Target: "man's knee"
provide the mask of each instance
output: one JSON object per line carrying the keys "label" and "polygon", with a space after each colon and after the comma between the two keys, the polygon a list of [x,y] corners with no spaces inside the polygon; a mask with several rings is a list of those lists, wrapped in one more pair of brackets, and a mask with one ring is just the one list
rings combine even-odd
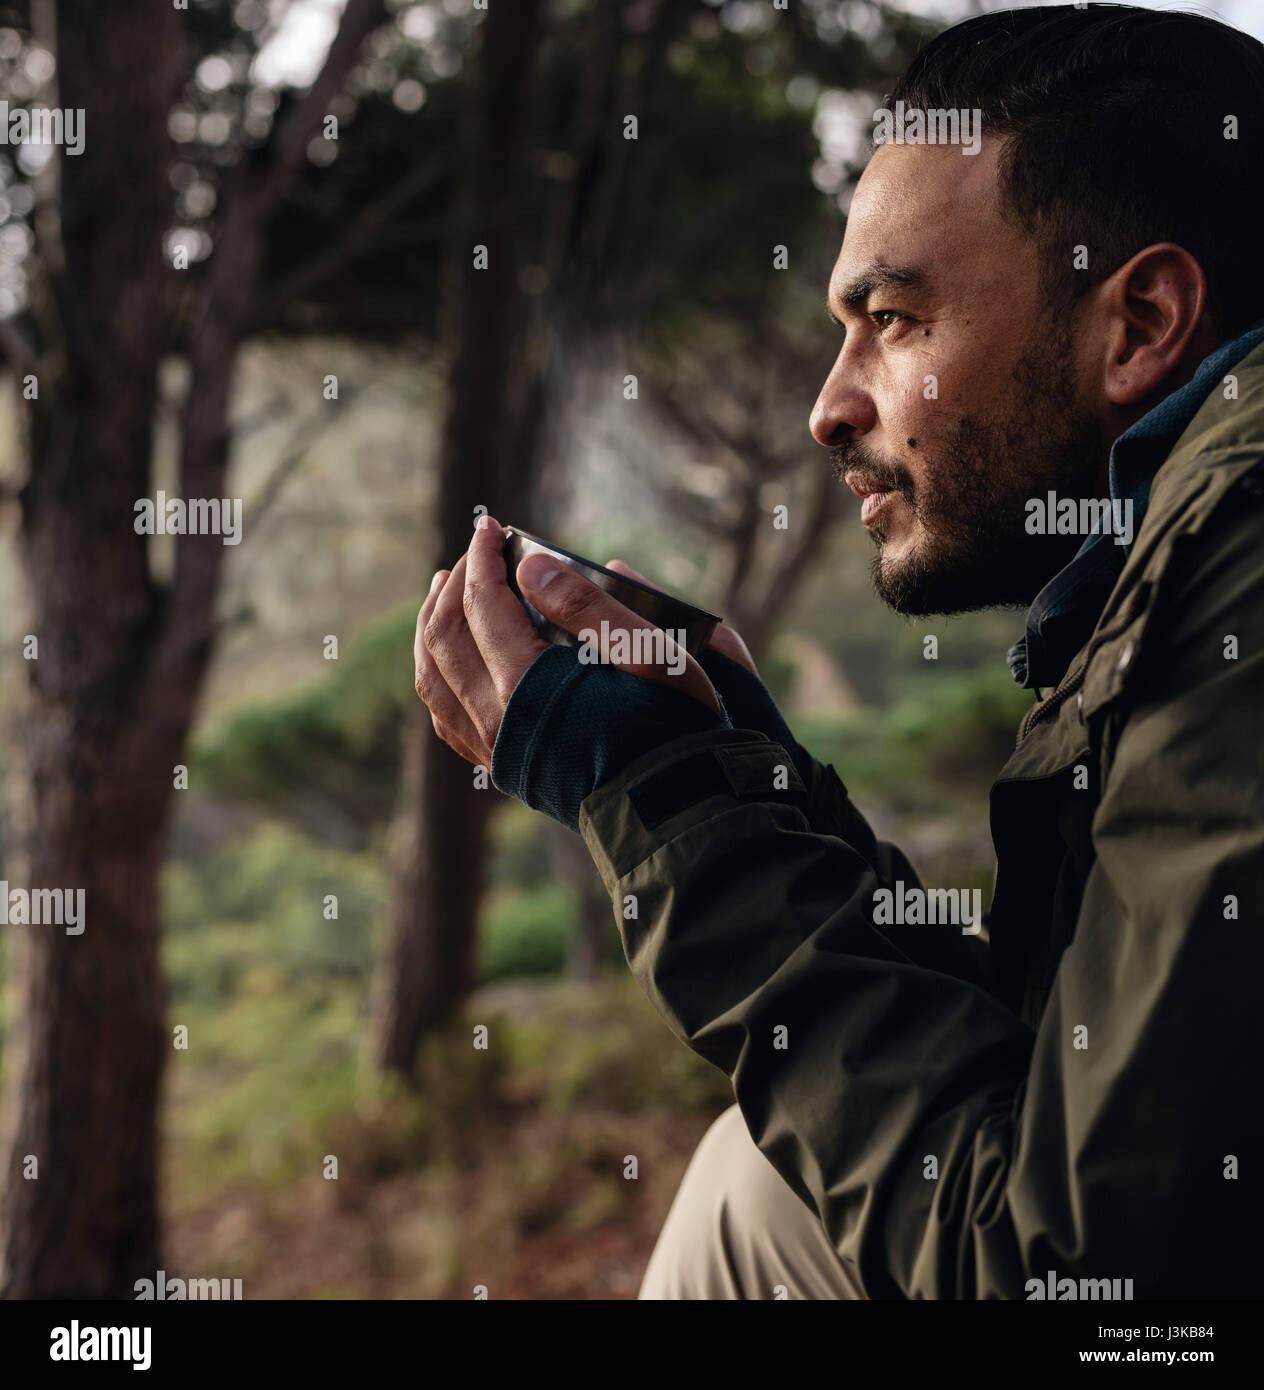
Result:
{"label": "man's knee", "polygon": [[752,1140],[736,1104],[721,1114],[708,1130],[690,1162],[650,1260],[639,1295],[643,1299],[752,1299],[763,1298],[854,1299],[864,1297],[853,1273],[837,1254],[817,1216],[789,1187]]}

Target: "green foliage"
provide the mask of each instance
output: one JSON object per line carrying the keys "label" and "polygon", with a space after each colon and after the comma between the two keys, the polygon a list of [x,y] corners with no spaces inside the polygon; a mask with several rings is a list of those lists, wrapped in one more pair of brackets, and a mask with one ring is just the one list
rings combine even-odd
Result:
{"label": "green foliage", "polygon": [[544,817],[515,799],[505,798],[493,818],[491,831],[492,849],[489,865],[489,882],[493,888],[530,890],[550,882],[554,874],[553,857],[550,852],[549,827]]}
{"label": "green foliage", "polygon": [[[233,997],[251,982],[272,980],[279,987],[340,977],[368,982],[381,934],[388,888],[380,843],[364,851],[339,851],[316,842],[283,822],[264,820],[228,837],[204,857],[175,859],[165,867],[162,880],[165,918],[164,957],[171,1000],[209,1007]],[[547,846],[539,848],[540,820],[525,808],[509,804],[493,822],[492,886],[481,914],[478,980],[484,982],[515,977],[557,974],[564,970],[578,915],[578,887],[552,878]],[[611,923],[605,959],[614,964],[623,963],[618,937]],[[337,919],[327,917],[326,896],[337,896]],[[523,864],[531,865],[531,874],[519,877]]]}
{"label": "green foliage", "polygon": [[480,980],[487,982],[509,977],[559,974],[564,970],[570,941],[575,928],[578,892],[574,885],[554,882],[526,890],[500,889],[491,894],[486,907],[481,945]]}
{"label": "green foliage", "polygon": [[185,1189],[213,1181],[282,1182],[313,1163],[312,1152],[322,1153],[318,1138],[324,1118],[347,1111],[353,1100],[358,1040],[363,1024],[355,991],[346,984],[291,983],[258,968],[239,979],[234,993],[208,1008],[199,1001],[173,1005],[169,1017],[189,1028],[189,1051],[174,1052],[170,1082],[177,1096],[178,1178]]}
{"label": "green foliage", "polygon": [[834,765],[849,789],[898,801],[911,792],[921,800],[951,805],[963,791],[973,795],[980,785],[989,784],[1013,747],[1019,721],[1032,702],[1031,693],[1017,688],[1002,663],[991,663],[976,671],[961,673],[928,669],[911,688],[915,693],[887,709],[875,708],[841,720],[817,716],[797,722],[796,737],[816,758]]}
{"label": "green foliage", "polygon": [[[958,673],[924,671],[919,677],[916,696],[898,705],[893,712],[893,732],[914,750],[928,755],[930,771],[946,779],[967,774],[983,753],[998,753],[1005,757],[1012,750],[1018,723],[1033,701],[1032,693],[1018,689],[1005,665],[997,660],[973,672]],[[998,768],[994,766],[988,773],[989,780]]]}
{"label": "green foliage", "polygon": [[[506,1074],[516,1091],[557,1112],[597,1108],[630,1111],[654,1106],[689,1111],[731,1098],[729,1083],[720,1071],[682,1046],[654,1011],[624,967],[589,986],[562,981],[539,986],[531,1008],[508,1006],[492,1028],[506,1055]],[[485,996],[489,1007],[495,1006],[496,992],[490,989]]]}
{"label": "green foliage", "polygon": [[[173,998],[210,1002],[230,997],[245,976],[255,969],[267,969],[286,982],[340,975],[365,976],[372,962],[378,915],[386,893],[380,852],[340,852],[318,844],[282,823],[264,822],[245,835],[229,839],[204,861],[175,860],[163,872],[168,977]],[[326,895],[336,895],[338,918],[326,918]]]}
{"label": "green foliage", "polygon": [[290,696],[238,708],[199,735],[188,759],[192,779],[199,787],[274,810],[317,834],[361,832],[386,820],[393,806],[398,764],[400,720],[416,706],[410,655],[418,603],[409,601],[367,626],[332,666],[328,675]]}

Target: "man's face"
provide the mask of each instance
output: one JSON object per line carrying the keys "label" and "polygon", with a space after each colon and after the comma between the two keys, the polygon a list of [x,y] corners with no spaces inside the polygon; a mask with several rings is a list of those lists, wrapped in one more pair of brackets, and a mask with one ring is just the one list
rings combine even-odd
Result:
{"label": "man's face", "polygon": [[1083,537],[1027,535],[1026,500],[1055,491],[1060,496],[1105,496],[1109,438],[1086,390],[1071,323],[1052,320],[1038,288],[1040,261],[1035,242],[1000,217],[996,194],[997,139],[985,138],[980,154],[966,157],[959,145],[880,145],[856,187],[830,289],[830,307],[846,334],[842,349],[813,409],[810,426],[816,441],[831,448],[835,474],[863,498],[861,518],[878,547],[873,574],[880,597],[903,614],[950,613],[997,605],[1027,605],[1047,580],[1077,551]]}

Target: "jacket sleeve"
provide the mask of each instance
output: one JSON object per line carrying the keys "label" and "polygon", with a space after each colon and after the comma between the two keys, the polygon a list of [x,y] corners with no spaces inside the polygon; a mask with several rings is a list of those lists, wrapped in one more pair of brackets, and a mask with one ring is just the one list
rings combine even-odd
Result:
{"label": "jacket sleeve", "polygon": [[[850,798],[833,765],[822,764],[795,740],[769,691],[758,677],[719,653],[707,649],[700,659],[731,716],[730,725],[780,746],[773,759],[767,783],[776,785],[780,768],[788,778],[792,764],[804,785],[804,814],[812,831],[838,837],[854,848],[873,869],[878,881],[887,888],[899,881],[908,886],[920,886],[918,873],[899,847],[878,837]],[[980,983],[992,984],[985,936],[929,933],[916,927],[888,926],[883,931],[912,961]]]}
{"label": "jacket sleeve", "polygon": [[[786,751],[752,732],[728,729],[682,738],[636,761],[582,803],[580,829],[612,898],[629,965],[676,1036],[727,1074],[753,1140],[825,1227],[870,1297],[1026,1298],[1030,1279],[1133,1279],[1134,1297],[1258,1296],[1264,1290],[1256,1248],[1261,1220],[1260,1125],[1254,1074],[1262,1043],[1257,997],[1264,969],[1258,911],[1264,880],[1263,766],[1256,711],[1264,664],[1264,626],[1251,530],[1231,526],[1172,575],[1112,758],[1093,828],[1097,858],[1039,1030],[1034,1033],[982,986],[916,961],[871,919],[882,866],[867,848],[821,828],[806,785],[773,788]],[[1221,638],[1236,633],[1242,655],[1226,662]],[[1230,898],[1242,905],[1239,920],[1225,920]],[[928,936],[957,928],[917,927]]]}

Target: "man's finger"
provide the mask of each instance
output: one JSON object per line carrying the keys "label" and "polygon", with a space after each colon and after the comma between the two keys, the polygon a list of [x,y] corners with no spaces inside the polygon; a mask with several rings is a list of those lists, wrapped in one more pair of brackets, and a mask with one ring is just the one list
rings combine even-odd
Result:
{"label": "man's finger", "polygon": [[436,735],[468,761],[476,765],[487,763],[488,759],[482,751],[478,733],[464,708],[444,679],[427,648],[424,635],[430,617],[441,590],[450,577],[450,571],[440,569],[433,578],[430,591],[419,612],[416,628],[414,649],[416,693],[429,710]]}
{"label": "man's finger", "polygon": [[536,553],[521,560],[516,575],[519,585],[532,604],[550,621],[582,642],[588,642],[598,659],[637,676],[676,686],[719,712],[719,703],[707,675],[673,636],[624,606],[577,572],[549,556]]}
{"label": "man's finger", "polygon": [[[432,713],[432,723],[436,736],[466,761],[476,767],[482,766],[490,768],[490,756],[477,750],[442,722],[438,716]],[[471,726],[471,737],[477,737]]]}
{"label": "man's finger", "polygon": [[708,649],[713,649],[749,670],[754,675],[758,676],[758,669],[747,645],[735,629],[721,622],[716,628],[706,645]]}
{"label": "man's finger", "polygon": [[425,629],[438,597],[439,591],[450,575],[450,571],[440,568],[432,578],[430,588],[418,614],[415,631],[414,649],[416,681],[420,682],[423,654],[428,658],[424,637]]}
{"label": "man's finger", "polygon": [[478,735],[478,746],[493,748],[504,706],[467,621],[464,598],[464,588],[469,556],[468,552],[458,560],[440,594],[423,634],[426,647],[443,679],[459,701]]}
{"label": "man's finger", "polygon": [[504,532],[494,518],[487,516],[477,529],[467,553],[468,563],[464,580],[463,602],[466,620],[502,704],[506,704],[521,675],[548,645],[534,628],[523,606],[509,587],[504,552]]}
{"label": "man's finger", "polygon": [[451,687],[460,695],[486,675],[481,656],[468,631],[463,602],[463,590],[468,557],[464,553],[455,564],[448,578],[437,592],[431,613],[422,630],[423,643]]}
{"label": "man's finger", "polygon": [[662,587],[619,559],[608,560],[604,568],[610,569],[615,572],[637,580],[653,588],[658,588]]}

